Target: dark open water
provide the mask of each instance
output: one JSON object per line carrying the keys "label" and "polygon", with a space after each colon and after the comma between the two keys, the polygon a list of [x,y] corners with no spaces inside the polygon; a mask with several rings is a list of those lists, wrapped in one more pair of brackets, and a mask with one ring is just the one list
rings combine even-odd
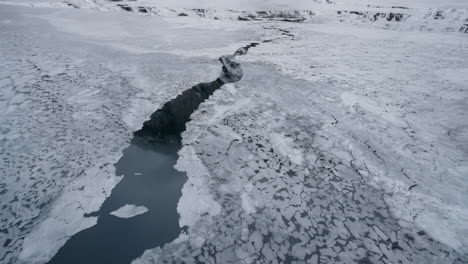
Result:
{"label": "dark open water", "polygon": [[[78,233],[71,238],[48,263],[53,264],[127,264],[142,254],[145,250],[164,245],[178,237],[180,233],[179,218],[176,208],[181,194],[181,190],[187,178],[185,174],[174,169],[178,157],[177,153],[181,146],[180,134],[185,130],[185,124],[190,120],[190,116],[204,100],[208,98],[215,90],[220,88],[224,83],[218,79],[216,81],[196,85],[165,105],[159,110],[152,114],[151,119],[144,123],[143,128],[135,133],[130,146],[123,151],[123,156],[115,165],[117,175],[124,175],[123,179],[113,190],[110,197],[106,200],[99,211],[90,215],[99,216],[98,223],[94,226]],[[126,204],[132,204],[146,206],[150,211],[131,218],[121,218],[108,214]]]}

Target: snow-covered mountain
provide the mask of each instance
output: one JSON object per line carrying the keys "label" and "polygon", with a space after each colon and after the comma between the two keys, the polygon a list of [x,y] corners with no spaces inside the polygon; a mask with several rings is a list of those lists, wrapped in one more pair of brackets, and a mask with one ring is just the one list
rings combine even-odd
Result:
{"label": "snow-covered mountain", "polygon": [[287,4],[276,0],[273,4],[268,1],[236,2],[233,6],[232,1],[216,2],[211,1],[196,3],[192,1],[183,2],[147,1],[74,1],[4,2],[21,5],[41,7],[63,7],[93,9],[104,11],[119,11],[134,12],[146,15],[175,16],[192,16],[210,19],[222,19],[246,21],[251,20],[263,20],[293,22],[328,23],[333,22],[370,25],[379,28],[413,30],[440,31],[459,31],[468,21],[468,4],[462,4],[457,2],[437,4],[433,2],[423,1],[419,4],[406,5],[398,1],[392,2],[372,2],[372,4],[361,2],[306,1],[292,4]]}

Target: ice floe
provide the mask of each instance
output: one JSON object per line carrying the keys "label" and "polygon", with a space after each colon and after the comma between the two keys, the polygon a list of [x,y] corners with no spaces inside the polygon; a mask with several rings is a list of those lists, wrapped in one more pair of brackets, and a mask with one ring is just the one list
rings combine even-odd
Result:
{"label": "ice floe", "polygon": [[149,209],[144,206],[139,206],[127,204],[116,210],[110,213],[111,214],[117,217],[122,218],[129,218],[142,214],[146,213],[148,210]]}

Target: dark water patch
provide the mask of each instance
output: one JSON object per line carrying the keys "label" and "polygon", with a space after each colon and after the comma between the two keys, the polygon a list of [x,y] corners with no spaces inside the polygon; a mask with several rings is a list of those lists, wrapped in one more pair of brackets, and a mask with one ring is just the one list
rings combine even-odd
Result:
{"label": "dark water patch", "polygon": [[[176,239],[183,230],[178,224],[179,216],[177,212],[177,204],[181,195],[182,188],[187,179],[186,174],[173,168],[178,158],[178,152],[181,147],[181,134],[185,129],[191,115],[199,106],[205,100],[226,83],[239,81],[243,75],[240,65],[233,60],[237,55],[245,55],[250,47],[255,47],[259,43],[252,43],[236,51],[233,55],[222,56],[220,60],[223,65],[220,77],[210,83],[201,83],[184,92],[152,114],[149,120],[144,123],[142,129],[135,132],[130,145],[123,151],[123,155],[115,165],[116,174],[125,176],[112,191],[99,210],[86,216],[99,216],[97,224],[72,236],[67,242],[48,263],[53,264],[94,264],[110,263],[115,264],[127,264],[143,254],[145,250],[161,246]],[[120,218],[109,214],[127,204],[148,207],[148,212],[129,218]]]}
{"label": "dark water patch", "polygon": [[224,84],[219,78],[214,81],[209,83],[201,83],[184,92],[173,100],[167,103],[159,110],[152,114],[150,119],[143,124],[143,128],[139,131],[135,132],[135,136],[150,138],[154,140],[164,141],[168,138],[176,138],[176,140],[180,140],[180,133],[185,130],[185,125],[190,119],[190,115],[197,109],[199,105]]}
{"label": "dark water patch", "polygon": [[253,42],[237,50],[235,54],[238,55],[243,55],[247,54],[248,50],[251,48],[258,46],[260,43],[257,42]]}
{"label": "dark water patch", "polygon": [[68,6],[75,8],[79,8],[80,7],[72,3],[67,3]]}
{"label": "dark water patch", "polygon": [[138,7],[138,12],[143,13],[148,13],[148,10],[144,7]]}
{"label": "dark water patch", "polygon": [[[124,150],[122,158],[115,164],[116,174],[124,176],[120,183],[114,188],[110,196],[104,203],[99,211],[87,216],[100,216],[96,225],[73,236],[58,252],[49,263],[54,264],[102,263],[125,264],[140,256],[145,250],[159,246],[172,241],[179,236],[181,230],[178,223],[177,205],[183,185],[187,179],[186,174],[173,168],[179,158],[177,153],[181,146],[180,135],[185,129],[185,125],[190,119],[190,115],[197,109],[199,105],[225,83],[218,79],[212,82],[198,84],[164,105],[161,109],[152,114],[150,119],[143,124],[143,128],[135,133],[129,147]],[[131,204],[148,207],[148,212],[129,218],[119,218],[109,213],[127,204]]]}
{"label": "dark water patch", "polygon": [[464,24],[459,30],[459,32],[466,33],[468,33],[468,24]]}
{"label": "dark water patch", "polygon": [[126,11],[133,11],[133,10],[129,5],[121,4],[116,5],[118,6],[122,9]]}
{"label": "dark water patch", "polygon": [[[124,150],[123,157],[115,164],[118,175],[124,175],[123,179],[114,189],[111,195],[105,202],[100,211],[95,214],[100,215],[96,225],[73,236],[49,263],[73,264],[84,263],[129,263],[134,259],[140,256],[146,249],[162,245],[173,240],[179,235],[178,214],[176,210],[182,187],[186,180],[186,174],[178,171],[173,168],[178,158],[177,152],[180,147],[179,141],[175,140],[162,143],[135,136],[128,148]],[[146,213],[130,218],[121,218],[108,214],[126,204],[144,205],[150,210]]]}

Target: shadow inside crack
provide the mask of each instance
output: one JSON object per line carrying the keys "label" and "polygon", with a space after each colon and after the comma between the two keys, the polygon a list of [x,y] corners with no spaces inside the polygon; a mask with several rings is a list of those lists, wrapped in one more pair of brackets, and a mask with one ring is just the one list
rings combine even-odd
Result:
{"label": "shadow inside crack", "polygon": [[[224,84],[222,80],[218,79],[212,82],[198,84],[167,103],[160,109],[151,115],[150,119],[143,124],[143,128],[135,133],[130,145],[123,151],[123,155],[115,165],[117,175],[124,175],[123,179],[117,185],[102,206],[100,210],[87,216],[99,216],[97,224],[74,235],[58,252],[49,262],[60,264],[97,263],[129,264],[134,259],[142,255],[145,250],[164,245],[178,237],[181,232],[178,222],[177,204],[182,194],[181,190],[188,177],[184,172],[177,171],[174,167],[178,158],[178,152],[181,146],[181,134],[185,129],[185,125],[190,119],[190,115],[197,109],[199,105]],[[148,207],[148,212],[129,218],[119,218],[109,213],[127,204],[131,204]]]}
{"label": "shadow inside crack", "polygon": [[[178,152],[181,147],[181,134],[185,129],[191,115],[199,106],[205,100],[226,83],[232,83],[241,80],[243,74],[240,64],[233,60],[237,55],[245,55],[250,48],[255,47],[259,43],[252,43],[236,51],[233,55],[221,56],[220,61],[223,65],[220,77],[210,83],[200,83],[182,93],[151,115],[150,119],[144,123],[142,129],[135,132],[130,145],[123,151],[123,155],[115,165],[117,175],[124,175],[123,179],[116,185],[111,194],[105,201],[98,212],[85,215],[85,217],[98,217],[97,224],[72,236],[67,242],[48,263],[53,264],[94,264],[113,263],[111,264],[127,264],[143,254],[145,250],[161,246],[177,238],[183,229],[179,225],[179,216],[177,210],[177,205],[182,193],[182,188],[187,179],[186,174],[173,168],[178,158]],[[109,214],[127,204],[144,206],[149,210],[145,213],[127,218],[120,218]]]}

